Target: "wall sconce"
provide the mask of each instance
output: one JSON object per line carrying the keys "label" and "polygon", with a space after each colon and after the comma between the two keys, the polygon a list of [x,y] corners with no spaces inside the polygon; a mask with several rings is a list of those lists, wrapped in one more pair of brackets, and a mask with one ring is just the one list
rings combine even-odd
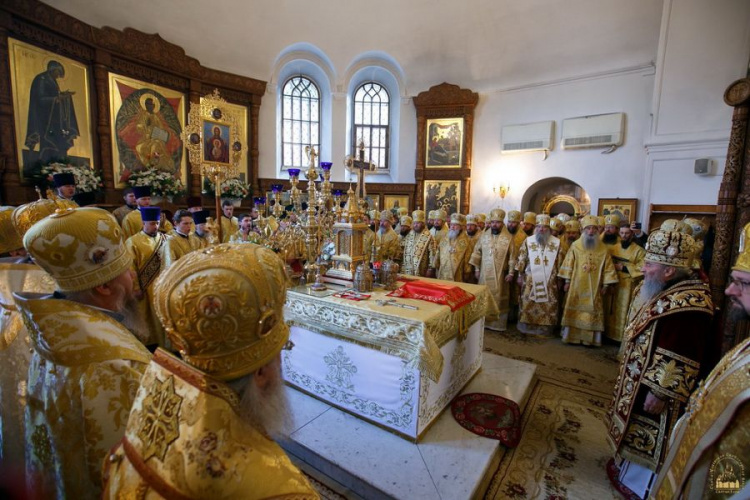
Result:
{"label": "wall sconce", "polygon": [[494,185],[492,189],[492,190],[500,196],[500,198],[504,200],[504,199],[510,190],[510,186],[505,182],[503,182],[499,185]]}

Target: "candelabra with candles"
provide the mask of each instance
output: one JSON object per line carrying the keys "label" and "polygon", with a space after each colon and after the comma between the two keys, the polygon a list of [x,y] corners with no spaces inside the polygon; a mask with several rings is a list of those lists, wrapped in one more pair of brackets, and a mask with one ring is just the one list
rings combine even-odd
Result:
{"label": "candelabra with candles", "polygon": [[288,174],[289,172],[291,186],[290,193],[290,200],[293,206],[294,211],[299,214],[301,210],[301,190],[297,187],[299,182],[300,169],[288,169]]}
{"label": "candelabra with candles", "polygon": [[306,174],[308,181],[308,205],[304,222],[303,227],[305,231],[305,244],[307,252],[306,275],[306,279],[308,283],[313,283],[310,287],[315,291],[325,290],[327,286],[321,281],[320,267],[317,262],[320,255],[321,233],[321,227],[318,220],[319,213],[316,211],[319,207],[319,200],[315,182],[317,181],[319,175],[315,164],[315,160],[318,156],[313,146],[306,146],[305,151],[309,159],[309,165]]}
{"label": "candelabra with candles", "polygon": [[274,203],[272,211],[274,217],[278,220],[283,215],[284,209],[281,204],[281,193],[283,189],[283,184],[272,184],[271,187],[273,199]]}

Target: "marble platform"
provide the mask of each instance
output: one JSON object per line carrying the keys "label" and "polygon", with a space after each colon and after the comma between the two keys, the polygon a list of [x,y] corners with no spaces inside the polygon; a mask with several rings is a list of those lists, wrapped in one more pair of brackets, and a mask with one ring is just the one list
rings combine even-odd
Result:
{"label": "marble platform", "polygon": [[[280,443],[295,461],[301,461],[324,483],[332,483],[343,493],[367,499],[467,499],[475,497],[486,489],[489,479],[488,475],[495,467],[502,455],[504,449],[497,440],[480,437],[460,427],[453,418],[448,407],[440,416],[417,444],[410,442],[294,389],[287,386],[293,416],[294,430],[289,441]],[[500,395],[517,402],[523,410],[532,389],[537,365],[483,353],[482,369],[460,393],[483,392]]]}

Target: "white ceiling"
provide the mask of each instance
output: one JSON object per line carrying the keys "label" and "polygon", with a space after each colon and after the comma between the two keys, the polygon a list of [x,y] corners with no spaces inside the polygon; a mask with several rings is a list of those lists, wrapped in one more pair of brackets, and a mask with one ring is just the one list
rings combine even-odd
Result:
{"label": "white ceiling", "polygon": [[408,94],[415,95],[433,85],[446,81],[477,91],[509,88],[644,65],[656,59],[663,2],[655,0],[436,0],[199,0],[48,0],[49,4],[94,26],[131,27],[149,33],[158,33],[165,39],[182,47],[205,66],[268,81],[272,80],[276,58],[289,46],[303,42],[313,44],[329,57],[340,86],[348,67],[364,52],[380,52],[391,56],[402,68]]}

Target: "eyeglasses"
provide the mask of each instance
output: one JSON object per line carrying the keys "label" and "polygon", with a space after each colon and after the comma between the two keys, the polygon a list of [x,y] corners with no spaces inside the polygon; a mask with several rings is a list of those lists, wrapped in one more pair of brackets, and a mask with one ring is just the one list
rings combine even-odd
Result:
{"label": "eyeglasses", "polygon": [[730,286],[734,285],[736,287],[740,289],[741,293],[745,293],[748,291],[748,287],[750,287],[750,282],[741,280],[738,279],[730,276],[729,281],[729,285],[727,288]]}

